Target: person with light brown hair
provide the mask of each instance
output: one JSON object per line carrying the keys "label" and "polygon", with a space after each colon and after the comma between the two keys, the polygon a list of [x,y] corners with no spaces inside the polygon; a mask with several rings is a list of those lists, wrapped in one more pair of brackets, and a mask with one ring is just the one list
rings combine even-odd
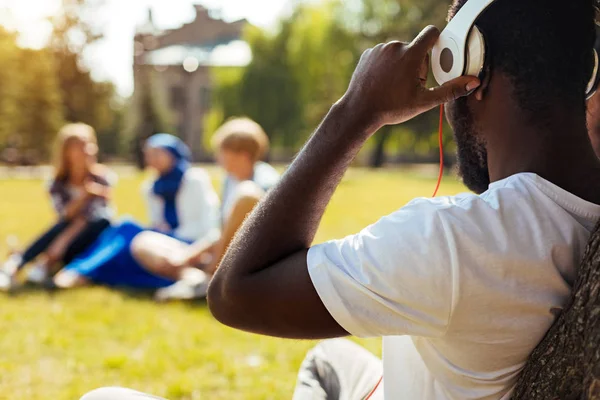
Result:
{"label": "person with light brown hair", "polygon": [[21,254],[13,254],[4,264],[0,272],[0,288],[9,289],[12,285],[15,274],[29,263],[37,259],[36,265],[30,270],[28,279],[35,283],[42,283],[53,266],[61,261],[67,263],[93,243],[109,225],[114,212],[110,205],[111,188],[115,175],[104,166],[97,163],[98,146],[95,131],[91,126],[81,123],[65,125],[58,133],[54,151],[55,163],[55,174],[49,186],[49,191],[54,208],[58,216],[58,222],[31,245]]}
{"label": "person with light brown hair", "polygon": [[[224,222],[230,217],[236,203],[241,195],[240,189],[246,189],[250,186],[266,192],[274,186],[279,179],[279,175],[272,166],[262,161],[269,148],[269,139],[260,125],[248,118],[236,118],[230,120],[217,130],[213,139],[213,147],[217,153],[217,159],[220,166],[228,173],[224,182],[222,196],[222,213]],[[248,181],[254,183],[254,185],[248,185]]]}

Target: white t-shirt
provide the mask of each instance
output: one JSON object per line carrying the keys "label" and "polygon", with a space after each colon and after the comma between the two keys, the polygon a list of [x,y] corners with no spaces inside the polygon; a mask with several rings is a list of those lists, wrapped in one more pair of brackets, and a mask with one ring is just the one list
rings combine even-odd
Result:
{"label": "white t-shirt", "polygon": [[[251,181],[263,190],[267,192],[277,184],[280,177],[278,172],[269,164],[262,162],[257,162],[254,167],[254,173]],[[230,175],[226,177],[223,187],[222,204],[222,215],[224,222],[229,218],[238,197],[238,190],[239,186],[242,182]]]}
{"label": "white t-shirt", "polygon": [[[210,236],[218,236],[220,229],[220,204],[209,175],[203,168],[189,168],[185,173],[179,190],[176,196],[176,207],[179,223],[178,228],[174,230],[174,237],[191,242]],[[144,184],[143,188],[147,201],[151,226],[155,227],[166,224],[164,213],[164,200],[152,192],[153,180]]]}
{"label": "white t-shirt", "polygon": [[556,309],[561,309],[570,296],[577,269],[594,225],[600,216],[600,206],[584,201],[534,174],[522,173],[494,183],[483,195],[464,194],[454,197],[416,200],[356,235],[312,247],[308,255],[308,267],[313,284],[326,307],[339,324],[351,334],[361,337],[383,337],[384,383],[376,398],[389,400],[436,399],[507,399],[528,357],[555,320]]}

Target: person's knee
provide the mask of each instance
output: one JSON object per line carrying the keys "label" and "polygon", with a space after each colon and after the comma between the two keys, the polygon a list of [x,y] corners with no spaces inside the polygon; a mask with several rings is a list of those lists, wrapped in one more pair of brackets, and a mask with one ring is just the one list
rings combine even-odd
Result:
{"label": "person's knee", "polygon": [[150,246],[151,241],[152,237],[152,232],[142,232],[134,237],[130,245],[130,250],[133,256],[136,258],[142,257],[146,255]]}
{"label": "person's knee", "polygon": [[331,339],[321,341],[320,343],[313,348],[313,351],[323,354],[327,355],[343,353],[353,350],[360,347],[353,342],[347,339],[341,338]]}
{"label": "person's knee", "polygon": [[161,400],[160,398],[142,393],[134,391],[134,390],[116,387],[107,387],[94,390],[86,394],[79,399],[82,400],[142,400],[146,399]]}
{"label": "person's knee", "polygon": [[310,350],[307,354],[304,363],[307,364],[312,364],[316,370],[321,371],[329,368],[332,364],[339,367],[358,358],[363,357],[370,353],[355,343],[347,339],[341,338],[336,339],[331,339],[322,341]]}
{"label": "person's knee", "polygon": [[121,398],[115,396],[120,389],[116,388],[101,388],[92,391],[86,394],[79,399],[82,400],[121,400]]}
{"label": "person's knee", "polygon": [[136,235],[130,246],[130,249],[133,257],[143,265],[153,270],[163,270],[172,267],[168,254],[158,250],[158,248],[152,245],[156,242],[156,233],[152,232],[144,232]]}
{"label": "person's knee", "polygon": [[305,358],[305,362],[308,362],[317,365],[323,363],[329,363],[330,359],[334,355],[347,350],[348,346],[352,343],[346,339],[331,339],[319,342],[317,345],[310,349]]}

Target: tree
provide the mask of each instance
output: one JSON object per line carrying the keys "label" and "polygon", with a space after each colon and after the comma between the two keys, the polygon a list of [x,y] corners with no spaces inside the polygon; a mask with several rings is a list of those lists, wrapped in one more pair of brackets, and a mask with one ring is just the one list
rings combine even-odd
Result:
{"label": "tree", "polygon": [[62,96],[65,120],[72,122],[83,122],[93,126],[100,134],[113,129],[117,115],[115,107],[116,89],[112,83],[95,81],[88,66],[85,61],[85,54],[90,47],[103,37],[100,25],[97,21],[98,12],[106,0],[62,0],[61,13],[52,19],[53,31],[48,45],[56,59],[58,75]]}
{"label": "tree", "polygon": [[0,61],[0,112],[0,148],[8,144],[18,147],[22,150],[34,150],[38,156],[47,157],[53,137],[63,122],[61,95],[57,77],[55,61],[51,53],[46,50],[39,50],[21,49],[16,44],[16,35],[12,34],[0,29],[0,50],[2,54]]}
{"label": "tree", "polygon": [[291,19],[283,22],[279,33],[274,36],[270,36],[262,31],[250,28],[247,34],[248,39],[253,49],[253,59],[250,65],[244,70],[239,87],[239,106],[241,113],[248,116],[261,124],[274,143],[287,147],[295,144],[294,134],[302,130],[303,125],[299,83],[293,75],[289,61],[288,44],[293,23]]}
{"label": "tree", "polygon": [[[413,39],[426,24],[432,23],[441,27],[447,12],[447,4],[434,0],[331,0],[316,5],[299,2],[290,16],[281,21],[280,27],[274,34],[252,27],[246,32],[245,38],[252,48],[253,60],[241,73],[217,73],[214,106],[206,122],[211,130],[229,116],[247,115],[263,125],[275,146],[293,150],[298,148],[334,103],[343,95],[362,52],[375,44],[393,39]],[[378,133],[368,144],[367,150],[372,149],[370,164],[381,167],[385,162],[386,148],[393,144],[405,153],[433,156],[437,154],[438,111],[432,111],[399,127],[387,128]],[[445,138],[446,145],[452,140],[448,134]]]}
{"label": "tree", "polygon": [[304,124],[304,135],[300,136],[301,142],[305,140],[309,133],[318,125],[330,108],[346,91],[356,64],[362,52],[355,44],[357,37],[339,22],[345,10],[343,3],[330,1],[318,6],[305,5],[297,9],[291,19],[293,23],[288,45],[289,62],[293,76],[299,84],[299,92],[301,103],[303,107],[302,117]]}
{"label": "tree", "polygon": [[18,129],[22,141],[21,146],[26,149],[35,151],[39,157],[47,159],[53,138],[63,123],[62,101],[54,57],[48,50],[34,50],[24,49],[20,51],[19,68],[21,76],[21,85],[19,97],[19,111],[20,115]]}
{"label": "tree", "polygon": [[[343,15],[343,23],[359,37],[355,42],[363,49],[391,40],[411,41],[426,25],[435,25],[441,28],[444,24],[444,20],[447,14],[448,4],[437,0],[356,0],[346,2],[346,11]],[[413,137],[411,148],[401,150],[414,154],[422,147],[427,152],[436,146],[429,146],[431,142],[436,143],[435,134],[437,126],[438,114],[435,110],[408,122],[401,128],[388,128],[377,133],[372,140],[373,147],[370,162],[371,167],[380,167],[384,165],[386,160],[385,147],[393,137],[401,132],[410,132]],[[450,142],[452,137],[446,136],[446,143]],[[432,85],[436,83],[429,81]]]}
{"label": "tree", "polygon": [[358,55],[354,53],[353,36],[339,24],[336,12],[342,7],[337,1],[316,5],[299,5],[288,19],[283,20],[275,35],[250,26],[244,37],[252,47],[253,61],[240,72],[236,70],[215,70],[215,105],[208,122],[212,129],[218,119],[226,119],[232,116],[246,115],[260,123],[268,134],[274,145],[290,150],[297,148],[325,115],[332,103],[339,99],[346,89]]}
{"label": "tree", "polygon": [[600,223],[593,233],[580,268],[572,299],[543,340],[532,354],[528,363],[520,378],[517,388],[513,396],[513,400],[556,400],[584,399],[595,400],[600,399],[600,232]]}
{"label": "tree", "polygon": [[140,74],[143,80],[136,91],[137,95],[132,101],[140,104],[139,107],[131,106],[137,112],[128,114],[130,118],[128,130],[130,134],[125,137],[133,137],[133,141],[129,144],[134,156],[136,164],[140,169],[144,169],[143,150],[143,145],[147,138],[157,133],[174,131],[172,130],[171,116],[165,103],[165,100],[159,91],[155,88],[156,80],[150,67],[144,69],[143,74]]}
{"label": "tree", "polygon": [[16,35],[8,32],[0,27],[0,58],[0,148],[2,148],[11,137],[17,133],[19,127],[20,113],[19,109],[18,98],[20,91],[20,81],[19,64],[20,50],[16,43]]}

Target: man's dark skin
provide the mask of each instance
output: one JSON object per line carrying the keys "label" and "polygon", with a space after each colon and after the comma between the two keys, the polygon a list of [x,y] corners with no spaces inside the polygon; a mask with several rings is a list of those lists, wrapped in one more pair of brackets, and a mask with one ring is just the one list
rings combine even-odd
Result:
{"label": "man's dark skin", "polygon": [[600,93],[596,93],[588,102],[588,107],[587,120],[590,138],[592,143],[592,145],[597,155],[600,159]]}
{"label": "man's dark skin", "polygon": [[477,78],[462,77],[439,88],[428,90],[423,86],[428,59],[427,55],[439,36],[439,30],[429,26],[410,45],[394,42],[368,50],[363,54],[346,94],[334,106],[283,177],[280,183],[261,203],[246,221],[226,255],[210,286],[208,298],[210,308],[216,318],[226,325],[256,333],[286,338],[317,339],[347,336],[347,332],[332,318],[320,299],[309,277],[306,257],[328,202],[351,162],[367,139],[383,126],[402,123],[442,103],[450,102],[448,112],[453,113],[454,100],[476,90],[465,99],[475,116],[479,140],[486,143],[489,180],[494,182],[522,172],[535,173],[579,197],[600,205],[600,168],[588,138],[585,118],[558,110],[551,124],[553,131],[540,134],[539,130],[528,125],[511,93],[511,82],[500,72],[491,71],[481,84]]}

